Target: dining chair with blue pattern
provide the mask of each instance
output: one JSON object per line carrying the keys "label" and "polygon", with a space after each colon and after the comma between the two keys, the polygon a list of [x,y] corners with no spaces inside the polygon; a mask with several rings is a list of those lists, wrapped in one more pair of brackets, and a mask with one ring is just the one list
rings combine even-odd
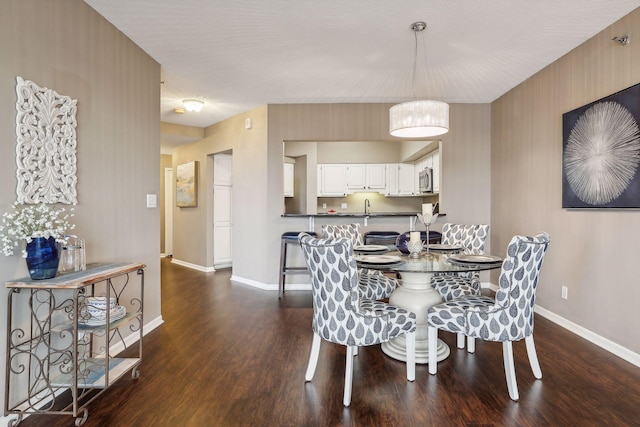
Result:
{"label": "dining chair with blue pattern", "polygon": [[[490,341],[502,342],[505,373],[509,394],[512,400],[518,400],[519,396],[515,372],[512,343],[524,339],[531,368],[536,379],[542,379],[542,374],[533,339],[535,298],[541,268],[550,240],[548,234],[542,233],[534,237],[514,236],[509,243],[499,278],[499,286],[494,298],[479,295],[469,295],[436,305],[428,309],[427,317],[429,346],[436,346],[438,330],[464,334],[469,337],[468,352],[475,352],[475,338]],[[429,371],[432,375],[437,373],[436,353],[429,353]]]}
{"label": "dining chair with blue pattern", "polygon": [[305,380],[311,382],[316,369],[322,340],[347,346],[343,405],[349,407],[351,400],[353,369],[353,360],[359,346],[368,346],[382,343],[404,334],[407,345],[406,367],[408,381],[415,381],[415,342],[416,320],[415,314],[404,309],[379,301],[362,299],[358,290],[358,272],[353,254],[352,241],[346,238],[328,239],[318,239],[302,233],[299,238],[305,260],[311,274],[312,282],[313,317],[312,323],[313,339]]}
{"label": "dining chair with blue pattern", "polygon": [[[479,224],[462,224],[444,223],[442,229],[442,244],[446,244],[461,247],[463,253],[470,254],[483,254],[486,240],[488,236],[489,225]],[[465,296],[477,295],[481,295],[481,289],[480,276],[478,272],[463,272],[459,273],[437,273],[432,277],[431,284],[434,289],[439,293],[443,301],[448,301]],[[457,334],[457,347],[463,349],[465,345],[465,336],[462,334]]]}
{"label": "dining chair with blue pattern", "polygon": [[[400,284],[396,278],[385,276],[380,270],[359,268],[359,286],[360,296],[365,299],[378,300],[389,298],[393,290]],[[346,238],[350,240],[353,246],[363,245],[363,239],[360,226],[357,222],[352,224],[344,224],[332,225],[326,224],[322,225],[322,233],[324,238]]]}

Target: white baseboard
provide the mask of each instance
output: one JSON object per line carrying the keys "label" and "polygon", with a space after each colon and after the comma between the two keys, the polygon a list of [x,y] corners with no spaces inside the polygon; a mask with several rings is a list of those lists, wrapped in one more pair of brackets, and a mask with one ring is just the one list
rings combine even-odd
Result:
{"label": "white baseboard", "polygon": [[[244,284],[260,289],[265,290],[269,290],[278,291],[280,285],[276,284],[268,284],[260,282],[254,280],[232,275],[230,280],[234,282]],[[285,290],[304,290],[311,291],[311,283],[287,283],[285,286]]]}
{"label": "white baseboard", "polygon": [[182,261],[175,258],[174,259],[173,257],[171,262],[176,264],[182,266],[193,269],[203,272],[209,273],[210,272],[214,272],[216,271],[214,267],[206,267],[186,262],[187,261]]}
{"label": "white baseboard", "polygon": [[[110,354],[117,354],[125,349],[125,345],[128,347],[134,344],[138,341],[138,334],[133,333],[124,338],[125,343],[120,342],[110,348]],[[159,316],[144,324],[143,336],[144,336],[164,323],[163,318]],[[14,414],[6,416],[0,418],[0,427],[7,427],[10,421],[16,419],[17,415]],[[66,390],[60,390],[56,395],[56,397],[64,392]],[[41,402],[43,405],[48,403],[49,399]],[[25,414],[24,419],[25,419],[31,414]],[[144,362],[144,356],[143,358],[143,364]]]}
{"label": "white baseboard", "polygon": [[[265,290],[269,290],[278,291],[279,285],[277,284],[267,284],[260,282],[254,280],[232,275],[230,280],[234,282],[244,284],[260,289]],[[286,290],[304,290],[311,291],[311,284],[307,283],[300,283],[296,284],[292,283],[287,283],[285,289]]]}
{"label": "white baseboard", "polygon": [[[640,354],[634,352],[587,329],[564,318],[538,305],[534,307],[534,312],[579,336],[613,354],[635,365],[640,367]],[[499,288],[495,284],[487,282],[483,282],[480,287],[490,289],[495,292]]]}
{"label": "white baseboard", "polygon": [[534,311],[549,320],[583,338],[598,346],[627,361],[628,362],[640,367],[640,354],[634,352],[587,329],[564,318],[540,306],[536,305]]}

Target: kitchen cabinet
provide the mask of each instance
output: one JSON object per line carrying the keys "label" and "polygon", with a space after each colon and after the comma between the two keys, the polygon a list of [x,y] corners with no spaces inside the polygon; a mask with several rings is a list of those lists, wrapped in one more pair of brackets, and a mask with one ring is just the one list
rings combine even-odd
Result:
{"label": "kitchen cabinet", "polygon": [[400,162],[398,172],[398,196],[409,196],[418,194],[415,188],[415,168],[413,164],[401,163]]}
{"label": "kitchen cabinet", "polygon": [[387,190],[385,194],[388,196],[412,196],[416,195],[415,186],[415,169],[414,164],[408,163],[397,163],[395,164],[387,164]]}
{"label": "kitchen cabinet", "polygon": [[294,163],[284,163],[283,165],[284,171],[283,175],[284,179],[284,197],[294,197]]}
{"label": "kitchen cabinet", "polygon": [[359,191],[363,191],[367,189],[367,179],[366,164],[352,164],[350,165],[346,165],[346,170],[347,176],[346,180],[347,186],[347,190],[350,192]]}
{"label": "kitchen cabinet", "polygon": [[386,164],[322,164],[318,166],[318,197],[343,197],[349,194],[361,191],[374,191],[385,195],[387,188],[387,181]]}
{"label": "kitchen cabinet", "polygon": [[440,160],[439,151],[435,151],[431,157],[432,161],[433,177],[433,189],[434,193],[439,193],[440,189]]}
{"label": "kitchen cabinet", "polygon": [[317,166],[318,175],[317,176],[318,188],[317,195],[320,197],[342,197],[346,196],[347,190],[347,165],[341,164],[321,164]]}
{"label": "kitchen cabinet", "polygon": [[[4,414],[18,415],[7,424],[16,427],[27,414],[66,414],[75,417],[75,426],[82,426],[88,418],[88,405],[129,371],[135,380],[141,375],[138,369],[142,361],[144,278],[144,263],[121,264],[97,263],[87,265],[87,270],[59,275],[51,279],[41,280],[24,279],[6,282],[9,293],[7,312],[7,331],[5,403]],[[126,349],[125,356],[115,355]],[[69,403],[65,391],[69,391]]]}
{"label": "kitchen cabinet", "polygon": [[386,164],[366,164],[366,184],[368,190],[377,190],[383,193],[386,188]]}
{"label": "kitchen cabinet", "polygon": [[387,183],[386,164],[349,164],[347,167],[347,191],[351,193],[358,191],[374,191],[384,193],[386,192]]}

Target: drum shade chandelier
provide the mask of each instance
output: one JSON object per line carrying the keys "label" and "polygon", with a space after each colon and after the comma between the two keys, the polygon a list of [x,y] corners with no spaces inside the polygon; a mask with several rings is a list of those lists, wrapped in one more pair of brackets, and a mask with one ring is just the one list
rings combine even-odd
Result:
{"label": "drum shade chandelier", "polygon": [[[433,137],[447,133],[449,129],[449,105],[443,102],[430,100],[417,100],[398,104],[390,108],[390,134],[393,136],[407,138],[414,138]],[[414,99],[416,98],[415,93],[415,85],[417,65],[418,37],[418,33],[423,31],[426,27],[426,23],[421,21],[412,24],[411,28],[414,32],[415,40],[413,78],[412,82]]]}

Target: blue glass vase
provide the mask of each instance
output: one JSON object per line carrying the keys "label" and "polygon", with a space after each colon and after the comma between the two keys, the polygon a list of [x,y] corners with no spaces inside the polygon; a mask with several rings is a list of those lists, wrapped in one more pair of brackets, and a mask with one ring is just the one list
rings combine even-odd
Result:
{"label": "blue glass vase", "polygon": [[31,279],[36,280],[48,279],[56,276],[59,263],[59,253],[56,242],[54,237],[45,238],[43,237],[38,237],[27,243],[26,248],[26,259],[27,265]]}

